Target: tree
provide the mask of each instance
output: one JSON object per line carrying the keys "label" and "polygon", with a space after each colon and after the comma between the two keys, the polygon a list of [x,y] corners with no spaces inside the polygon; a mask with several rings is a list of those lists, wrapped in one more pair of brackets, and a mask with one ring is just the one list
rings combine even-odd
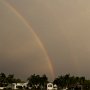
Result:
{"label": "tree", "polygon": [[31,75],[28,79],[28,86],[33,87],[31,88],[36,88],[40,89],[41,88],[45,88],[46,84],[47,86],[48,79],[46,75],[41,75],[43,76],[32,74],[34,75]]}
{"label": "tree", "polygon": [[60,79],[61,78],[56,78],[53,82],[55,84],[59,87],[61,86],[60,82],[61,84]]}
{"label": "tree", "polygon": [[48,80],[47,76],[45,74],[41,76],[40,79],[40,86],[44,87],[45,88],[47,84]]}
{"label": "tree", "polygon": [[55,83],[58,87],[62,87],[62,88],[66,86],[67,86],[66,80],[66,76],[60,76],[54,80],[54,85]]}
{"label": "tree", "polygon": [[9,74],[7,77],[7,83],[10,84],[15,82],[14,75],[13,74]]}
{"label": "tree", "polygon": [[31,75],[28,79],[28,83],[29,81],[28,86],[35,87],[41,83],[39,83],[40,79],[40,76],[38,75],[32,74],[34,75]]}
{"label": "tree", "polygon": [[70,74],[66,74],[64,77],[66,87],[67,86],[68,86],[70,82]]}
{"label": "tree", "polygon": [[85,77],[80,77],[80,84],[84,84],[85,80]]}
{"label": "tree", "polygon": [[0,73],[0,86],[3,86],[5,84],[6,80],[6,75],[4,73]]}
{"label": "tree", "polygon": [[24,82],[20,79],[14,79],[15,84],[16,83],[19,83]]}

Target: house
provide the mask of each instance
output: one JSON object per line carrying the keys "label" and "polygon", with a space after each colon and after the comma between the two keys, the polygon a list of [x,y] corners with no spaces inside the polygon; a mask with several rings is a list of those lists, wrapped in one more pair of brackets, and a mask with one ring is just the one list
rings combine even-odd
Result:
{"label": "house", "polygon": [[17,89],[22,88],[20,89],[27,87],[27,84],[29,83],[12,83],[12,89]]}
{"label": "house", "polygon": [[11,83],[13,84],[9,84],[6,88],[17,89],[21,89],[26,88],[28,83]]}
{"label": "house", "polygon": [[53,83],[48,83],[47,86],[47,90],[57,90],[57,85],[55,84],[54,86]]}

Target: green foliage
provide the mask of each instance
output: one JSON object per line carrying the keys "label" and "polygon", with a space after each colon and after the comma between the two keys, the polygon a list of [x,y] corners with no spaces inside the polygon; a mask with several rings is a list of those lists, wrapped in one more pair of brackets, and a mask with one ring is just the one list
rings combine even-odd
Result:
{"label": "green foliage", "polygon": [[[59,87],[61,88],[65,87],[69,87],[75,85],[83,85],[84,89],[86,90],[90,89],[90,80],[86,80],[85,77],[80,77],[76,76],[78,77],[72,76],[69,75],[71,74],[67,74],[65,75],[58,76],[57,78],[54,78],[56,79],[52,82],[55,84]],[[46,89],[45,88],[48,82],[48,77],[45,75],[39,76],[41,75],[32,74],[34,75],[32,75],[27,79],[28,81],[28,86],[33,88],[34,89],[38,88],[38,90],[42,89]],[[0,87],[5,86],[9,84],[15,83],[19,83],[23,81],[20,79],[15,78],[14,75],[15,74],[10,74],[6,76],[4,73],[0,73]]]}
{"label": "green foliage", "polygon": [[55,79],[53,83],[56,84],[58,85],[56,86],[63,87],[68,87],[74,85],[81,84],[82,86],[85,82],[85,77],[80,77],[70,76],[70,74],[65,74],[67,75],[59,76],[59,77]]}
{"label": "green foliage", "polygon": [[6,75],[4,73],[0,73],[0,86],[4,86],[3,85],[6,81]]}
{"label": "green foliage", "polygon": [[46,75],[43,75],[43,76],[32,74],[34,75],[31,75],[28,79],[28,83],[29,81],[28,86],[35,88],[39,88],[43,87],[43,89],[46,85],[48,81],[48,79]]}
{"label": "green foliage", "polygon": [[14,74],[9,74],[7,77],[4,73],[0,73],[0,85],[1,87],[6,86],[9,84],[21,82],[21,80],[20,79],[16,79],[14,76]]}
{"label": "green foliage", "polygon": [[6,81],[7,79],[7,83],[11,83],[9,84],[14,83],[15,79],[14,80],[14,75],[13,74],[11,75],[12,74],[8,75]]}

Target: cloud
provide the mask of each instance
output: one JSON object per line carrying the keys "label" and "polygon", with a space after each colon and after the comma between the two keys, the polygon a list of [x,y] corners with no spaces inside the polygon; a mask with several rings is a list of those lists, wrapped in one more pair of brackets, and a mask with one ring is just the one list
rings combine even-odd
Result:
{"label": "cloud", "polygon": [[[13,0],[9,0],[9,3],[15,7],[25,18],[32,26],[35,32],[36,32],[43,43],[48,52],[52,59],[53,63],[55,67],[55,72],[57,76],[57,74],[66,73],[70,73],[74,74],[85,75],[88,77],[90,76],[89,69],[88,71],[89,66],[90,52],[90,42],[89,38],[90,38],[89,32],[90,27],[89,22],[90,24],[90,10],[90,4],[89,6],[90,1],[88,0],[87,1],[81,0],[67,0],[69,1],[63,0],[56,0],[58,1],[51,0],[47,1],[37,0],[39,1],[33,0],[22,0],[22,2],[20,1]],[[3,8],[0,8],[1,11],[3,11],[2,13],[2,17],[4,18],[0,18],[0,20],[3,22],[0,22],[0,36],[1,40],[0,40],[3,44],[0,45],[2,52],[7,52],[5,51],[11,52],[13,52],[9,54],[15,57],[22,57],[22,54],[26,59],[26,57],[29,58],[29,53],[31,58],[34,58],[32,60],[39,58],[40,61],[37,61],[37,64],[38,63],[42,62],[42,58],[44,59],[40,49],[34,40],[33,37],[23,24],[23,23],[16,19],[14,15],[10,14],[11,12],[5,8],[1,4],[0,7],[3,7]],[[12,22],[14,23],[8,23],[8,21]],[[33,60],[33,64],[35,63]],[[34,69],[31,65],[30,67],[31,67]],[[21,55],[18,54],[21,53]],[[35,57],[33,56],[34,54],[35,56]],[[8,27],[11,26],[13,27]],[[3,27],[3,31],[2,29]]]}

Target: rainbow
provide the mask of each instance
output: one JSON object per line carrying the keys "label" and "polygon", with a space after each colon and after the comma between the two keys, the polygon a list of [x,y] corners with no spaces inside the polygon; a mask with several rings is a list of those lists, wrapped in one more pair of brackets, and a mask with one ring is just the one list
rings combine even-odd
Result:
{"label": "rainbow", "polygon": [[54,78],[54,71],[52,63],[50,58],[45,48],[40,39],[33,29],[32,28],[28,21],[15,9],[12,5],[7,2],[3,0],[1,0],[3,4],[13,12],[18,18],[19,19],[23,22],[26,27],[31,31],[35,38],[37,42],[41,48],[46,57],[47,62],[50,72],[50,73],[52,77],[53,80]]}

